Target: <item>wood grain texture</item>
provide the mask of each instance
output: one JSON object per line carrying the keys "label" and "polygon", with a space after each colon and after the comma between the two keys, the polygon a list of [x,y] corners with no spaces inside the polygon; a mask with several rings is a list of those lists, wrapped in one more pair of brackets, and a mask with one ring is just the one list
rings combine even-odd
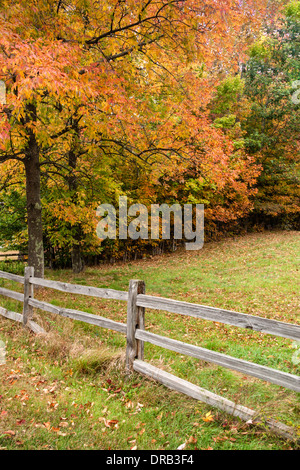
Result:
{"label": "wood grain texture", "polygon": [[137,338],[167,349],[189,356],[194,357],[233,370],[258,378],[295,391],[300,393],[300,377],[284,372],[240,359],[235,358],[227,355],[189,344],[148,332],[140,330],[136,330],[136,336]]}
{"label": "wood grain texture", "polygon": [[27,325],[30,320],[32,316],[33,312],[32,306],[29,305],[29,299],[33,298],[34,297],[33,288],[33,284],[30,283],[30,279],[34,276],[34,268],[32,267],[25,267],[24,280],[24,293],[23,314],[23,322],[24,326],[28,326]]}
{"label": "wood grain texture", "polygon": [[119,291],[111,289],[92,287],[94,286],[85,286],[76,284],[72,284],[58,281],[48,280],[34,277],[29,281],[33,284],[39,286],[53,289],[68,293],[78,294],[109,299],[120,300],[127,301],[128,297],[128,292],[124,291]]}
{"label": "wood grain texture", "polygon": [[56,314],[76,320],[91,324],[122,333],[126,334],[126,325],[103,317],[76,310],[59,307],[45,302],[40,301],[36,299],[29,299],[29,305],[36,308],[52,313]]}
{"label": "wood grain texture", "polygon": [[0,287],[0,295],[2,295],[6,297],[11,298],[18,301],[23,302],[24,300],[24,294],[22,293],[16,292],[6,288]]}
{"label": "wood grain texture", "polygon": [[126,338],[127,336],[126,355],[126,369],[129,374],[133,369],[133,363],[136,358],[143,359],[144,355],[144,347],[143,342],[139,341],[136,337],[135,333],[137,328],[144,328],[144,307],[138,307],[136,304],[137,294],[145,292],[145,285],[144,281],[138,280],[131,280],[129,284],[128,298],[127,307],[127,331]]}
{"label": "wood grain texture", "polygon": [[8,272],[2,271],[0,271],[0,278],[2,278],[18,282],[19,283],[24,284],[24,277],[22,276],[13,274]]}
{"label": "wood grain texture", "polygon": [[[23,323],[23,315],[13,311],[10,311],[1,307],[0,308],[0,315],[8,319],[22,323]],[[27,327],[37,334],[44,334],[46,333],[44,329],[32,320],[28,323]]]}
{"label": "wood grain texture", "polygon": [[146,295],[138,295],[137,300],[137,305],[147,308],[161,310],[190,316],[205,320],[218,322],[270,334],[295,340],[300,340],[300,325],[286,323],[247,314],[235,312],[218,308],[169,299]]}
{"label": "wood grain texture", "polygon": [[135,360],[133,367],[135,371],[150,377],[171,389],[179,392],[212,406],[241,419],[250,424],[267,427],[273,432],[287,439],[295,441],[297,438],[292,428],[284,424],[271,419],[265,419],[261,420],[257,413],[253,410],[233,402],[225,398],[206,390],[187,381],[140,360]]}

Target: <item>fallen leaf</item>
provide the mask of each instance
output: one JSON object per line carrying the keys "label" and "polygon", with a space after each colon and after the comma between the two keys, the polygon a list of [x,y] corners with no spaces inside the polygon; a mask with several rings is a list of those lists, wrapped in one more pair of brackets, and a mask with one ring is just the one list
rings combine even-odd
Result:
{"label": "fallen leaf", "polygon": [[125,403],[125,407],[128,408],[133,408],[134,407],[134,403],[133,402],[129,400],[129,401]]}
{"label": "fallen leaf", "polygon": [[210,413],[212,412],[207,412],[209,413],[206,413],[205,417],[202,418],[202,420],[206,422],[210,422],[214,421],[214,418],[212,414]]}
{"label": "fallen leaf", "polygon": [[26,394],[24,394],[20,400],[22,400],[20,401],[29,400],[29,396]]}
{"label": "fallen leaf", "polygon": [[58,409],[56,408],[60,405],[56,402],[48,402],[48,407],[50,410],[53,409]]}
{"label": "fallen leaf", "polygon": [[16,424],[19,425],[25,424],[26,420],[24,419],[19,419],[21,420],[17,420]]}
{"label": "fallen leaf", "polygon": [[61,427],[68,427],[69,425],[69,423],[65,421],[62,422],[58,425]]}
{"label": "fallen leaf", "polygon": [[103,417],[98,419],[100,420],[98,421],[103,421],[106,428],[107,426],[107,428],[116,427],[118,425],[119,421],[117,420],[107,420],[107,419]]}
{"label": "fallen leaf", "polygon": [[139,387],[141,384],[139,383],[137,384],[133,384],[132,387],[133,388]]}
{"label": "fallen leaf", "polygon": [[177,450],[183,450],[186,446],[186,442],[177,447]]}

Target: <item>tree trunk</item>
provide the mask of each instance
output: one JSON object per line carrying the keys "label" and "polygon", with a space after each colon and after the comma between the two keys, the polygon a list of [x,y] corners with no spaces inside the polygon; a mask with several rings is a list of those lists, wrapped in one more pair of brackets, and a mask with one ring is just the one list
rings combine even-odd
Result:
{"label": "tree trunk", "polygon": [[[73,243],[71,256],[72,264],[72,269],[74,273],[80,273],[84,268],[84,264],[81,251],[82,232],[80,224],[76,224],[75,229],[75,240]],[[69,152],[68,159],[68,163],[71,171],[67,179],[70,192],[71,192],[71,198],[72,202],[76,204],[78,201],[78,193],[77,195],[78,185],[77,177],[75,171],[77,166],[77,162],[76,145]]]}
{"label": "tree trunk", "polygon": [[[28,233],[28,265],[34,267],[35,277],[44,278],[44,256],[43,237],[42,214],[42,208],[40,190],[41,183],[40,178],[40,172],[39,149],[34,133],[30,130],[26,149],[25,150],[25,157],[24,161],[26,178],[27,217]],[[35,121],[36,117],[36,113],[35,106],[31,104],[27,105],[28,116],[28,120]]]}
{"label": "tree trunk", "polygon": [[72,252],[71,256],[72,260],[72,267],[73,273],[80,273],[84,269],[84,265],[81,254],[81,250],[80,245],[76,245],[74,244],[72,248]]}

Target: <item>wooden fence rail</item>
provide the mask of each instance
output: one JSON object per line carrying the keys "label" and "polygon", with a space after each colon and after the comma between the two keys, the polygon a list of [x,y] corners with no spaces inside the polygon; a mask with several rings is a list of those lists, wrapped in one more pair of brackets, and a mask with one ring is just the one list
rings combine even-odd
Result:
{"label": "wooden fence rail", "polygon": [[128,297],[128,293],[124,291],[119,291],[111,289],[98,288],[94,287],[79,285],[70,284],[61,282],[42,279],[31,277],[29,282],[34,285],[53,289],[68,293],[78,294],[108,299],[120,300],[127,301]]}
{"label": "wooden fence rail", "polygon": [[247,375],[253,376],[262,380],[271,382],[278,385],[295,391],[300,392],[300,386],[299,377],[294,375],[277,370],[240,359],[234,358],[230,356],[203,348],[165,337],[137,329],[135,337],[140,340],[148,342],[157,346],[164,348],[192,357],[216,364],[223,367],[240,372]]}
{"label": "wooden fence rail", "polygon": [[99,316],[76,310],[58,307],[48,303],[39,301],[35,299],[29,299],[29,305],[38,309],[46,311],[50,313],[56,314],[76,320],[95,325],[104,328],[120,332],[126,334],[127,329],[125,324],[119,323],[109,319]]}
{"label": "wooden fence rail", "polygon": [[[38,309],[105,328],[125,334],[127,339],[126,348],[126,366],[127,374],[135,371],[153,378],[168,387],[207,403],[242,419],[256,423],[255,411],[239,405],[190,383],[171,374],[165,372],[144,361],[144,346],[145,342],[227,368],[267,381],[300,393],[300,377],[278,370],[233,357],[149,332],[145,330],[145,309],[148,308],[186,315],[204,320],[222,323],[300,341],[300,326],[227,310],[148,295],[145,294],[145,283],[140,280],[130,280],[128,292],[89,286],[78,285],[43,279],[34,277],[33,268],[26,266],[24,276],[15,275],[4,271],[0,271],[0,278],[24,284],[24,293],[17,292],[0,286],[0,295],[14,299],[23,303],[23,315],[5,309],[0,306],[0,315],[22,323],[38,334],[45,331],[32,320],[33,307]],[[121,323],[96,315],[73,309],[63,308],[38,300],[34,298],[34,286],[44,287],[69,293],[123,301],[127,302],[127,323]],[[294,439],[294,434],[292,429],[285,425],[272,420],[268,420],[263,423],[274,432],[290,439]]]}
{"label": "wooden fence rail", "polygon": [[199,305],[176,300],[144,295],[137,295],[137,305],[142,307],[186,315],[202,319],[221,323],[271,334],[295,340],[300,340],[300,326],[277,321],[247,314],[240,313],[208,306]]}
{"label": "wooden fence rail", "polygon": [[25,261],[28,257],[28,255],[23,253],[17,252],[0,252],[0,262],[3,258],[5,262],[6,261]]}

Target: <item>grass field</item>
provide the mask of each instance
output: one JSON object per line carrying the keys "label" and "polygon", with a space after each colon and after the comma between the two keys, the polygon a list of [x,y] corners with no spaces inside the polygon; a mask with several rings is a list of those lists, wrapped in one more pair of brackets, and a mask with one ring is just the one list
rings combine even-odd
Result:
{"label": "grass field", "polygon": [[[26,449],[173,450],[181,446],[186,450],[274,450],[297,449],[297,444],[275,436],[263,427],[254,427],[211,407],[170,390],[136,373],[129,377],[124,374],[125,339],[121,334],[35,310],[34,319],[49,333],[44,336],[37,336],[24,330],[21,325],[0,317],[0,341],[6,342],[6,362],[0,366],[0,449]],[[244,237],[205,244],[203,249],[197,252],[181,251],[127,264],[106,265],[87,269],[80,275],[75,275],[70,271],[46,271],[45,278],[87,285],[127,290],[130,279],[143,279],[146,284],[146,293],[181,300],[224,308],[287,322],[299,324],[300,246],[300,232],[273,232],[248,235]],[[299,407],[299,395],[295,392],[201,361],[145,344],[145,360],[204,388],[257,411],[261,418],[277,419],[293,428],[300,437]],[[292,362],[293,350],[291,340],[211,322],[199,320],[165,312],[146,310],[146,330],[164,335],[216,351],[298,375],[299,367]],[[126,303],[66,294],[51,290],[39,289],[35,294],[36,298],[59,305],[101,315],[126,323]],[[22,304],[0,297],[0,305],[18,312],[22,312]],[[22,286],[0,279],[0,285],[22,291]],[[20,271],[20,265],[13,264],[11,270]]]}

